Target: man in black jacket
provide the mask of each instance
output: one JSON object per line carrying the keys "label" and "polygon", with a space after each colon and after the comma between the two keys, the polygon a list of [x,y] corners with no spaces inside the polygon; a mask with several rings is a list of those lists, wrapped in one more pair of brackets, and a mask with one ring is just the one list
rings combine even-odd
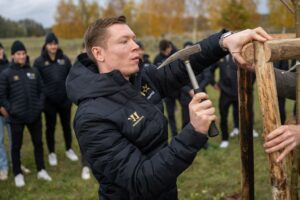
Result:
{"label": "man in black jacket", "polygon": [[24,177],[21,170],[21,165],[20,152],[22,144],[24,127],[27,126],[31,135],[32,140],[34,147],[35,162],[36,162],[38,174],[37,175],[38,179],[42,179],[47,181],[51,181],[51,178],[48,174],[45,169],[43,154],[42,132],[41,123],[41,113],[43,108],[44,98],[42,91],[41,79],[37,71],[31,68],[27,60],[26,49],[22,42],[18,41],[15,41],[12,46],[11,51],[13,61],[10,66],[1,73],[0,78],[0,99],[1,113],[4,117],[9,118],[12,135],[12,143],[11,152],[13,168],[13,172],[15,176],[15,183],[17,187],[21,187],[25,185]]}
{"label": "man in black jacket", "polygon": [[49,163],[52,167],[57,165],[57,157],[55,153],[55,140],[54,133],[55,135],[56,118],[57,114],[59,114],[63,131],[65,143],[65,147],[66,151],[65,154],[70,160],[74,161],[79,160],[77,156],[74,152],[71,147],[72,139],[72,135],[70,122],[71,118],[71,107],[72,103],[68,98],[66,93],[65,82],[67,76],[71,67],[71,63],[69,59],[63,52],[59,47],[58,43],[58,39],[55,34],[50,32],[45,39],[45,43],[42,49],[41,55],[35,60],[34,65],[38,70],[42,78],[44,84],[45,100],[45,107],[44,111],[46,120],[46,136],[48,149],[49,153],[48,158]]}
{"label": "man in black jacket", "polygon": [[[148,67],[144,69],[139,68],[138,46],[134,41],[135,35],[126,23],[125,16],[111,18],[99,19],[89,27],[85,34],[85,41],[87,54],[78,55],[78,64],[73,66],[66,81],[68,95],[70,99],[78,104],[78,108],[74,123],[75,132],[81,149],[92,169],[93,173],[101,185],[99,191],[99,195],[102,200],[110,199],[117,200],[166,199],[170,200],[177,199],[176,178],[186,169],[190,166],[197,153],[206,142],[207,138],[206,134],[210,124],[216,118],[212,104],[205,93],[196,94],[190,104],[190,123],[185,126],[181,133],[173,137],[169,145],[167,139],[167,122],[162,112],[161,101],[166,95],[173,95],[184,85],[188,83],[189,79],[183,62],[177,61],[159,70],[154,67]],[[253,30],[247,30],[224,38],[225,31],[215,34],[200,42],[203,52],[190,57],[191,62],[202,63],[193,69],[198,75],[203,69],[227,54],[219,45],[219,39],[223,36],[220,42],[223,47],[235,52],[240,51],[243,45],[253,39],[259,39],[264,42],[268,36],[261,28]],[[245,64],[239,53],[236,58]]]}
{"label": "man in black jacket", "polygon": [[[171,130],[172,136],[176,136],[178,134],[177,131],[177,125],[175,116],[176,100],[177,99],[179,99],[179,93],[175,96],[167,96],[164,98],[167,114],[168,118],[168,122]],[[156,56],[153,63],[156,66],[158,66],[171,55],[177,51],[177,48],[169,41],[164,39],[159,42],[159,52]]]}

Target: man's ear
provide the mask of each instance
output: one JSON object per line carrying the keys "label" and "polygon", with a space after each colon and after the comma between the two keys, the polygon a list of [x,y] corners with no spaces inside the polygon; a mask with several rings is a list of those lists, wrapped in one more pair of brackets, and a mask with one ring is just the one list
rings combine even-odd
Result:
{"label": "man's ear", "polygon": [[103,62],[104,60],[104,52],[103,48],[102,48],[98,46],[94,47],[92,47],[91,51],[94,57],[97,62]]}

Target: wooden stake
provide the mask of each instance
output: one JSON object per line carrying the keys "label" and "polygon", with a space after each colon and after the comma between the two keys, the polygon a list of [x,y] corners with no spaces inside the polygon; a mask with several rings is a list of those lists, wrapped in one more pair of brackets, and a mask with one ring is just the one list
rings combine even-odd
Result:
{"label": "wooden stake", "polygon": [[242,173],[241,182],[241,192],[242,198],[240,199],[247,200],[254,200],[254,171],[253,148],[253,90],[252,92],[253,87],[252,83],[253,77],[253,73],[238,66],[238,92],[239,114],[239,122],[240,138],[241,160],[241,169]]}
{"label": "wooden stake", "polygon": [[[277,96],[273,66],[272,63],[267,63],[265,56],[265,52],[263,43],[258,42],[254,42],[254,52],[256,71],[256,75],[258,87],[258,92],[261,110],[264,127],[264,136],[265,136],[275,129],[281,125]],[[290,196],[288,184],[286,175],[283,169],[283,163],[277,163],[276,160],[280,153],[279,152],[275,152],[271,154],[268,154],[270,171],[271,181],[273,200],[290,200]]]}

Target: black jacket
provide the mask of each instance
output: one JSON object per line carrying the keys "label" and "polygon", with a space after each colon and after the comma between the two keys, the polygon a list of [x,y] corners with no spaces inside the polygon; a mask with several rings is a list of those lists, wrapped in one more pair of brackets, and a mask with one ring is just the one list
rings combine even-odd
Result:
{"label": "black jacket", "polygon": [[[160,108],[155,105],[161,105],[162,98],[171,95],[188,82],[188,76],[182,62],[175,62],[159,70],[154,67],[147,67],[143,69],[134,77],[132,82],[125,80],[119,71],[113,71],[109,73],[99,74],[96,65],[84,54],[79,56],[77,61],[70,71],[66,82],[68,97],[79,105],[74,121],[74,128],[82,152],[89,163],[96,178],[101,183],[99,194],[102,200],[129,200],[158,199],[173,200],[177,198],[176,178],[191,164],[200,148],[206,143],[207,139],[205,135],[195,132],[189,123],[178,136],[173,137],[169,145],[167,141],[168,137],[168,131],[167,122]],[[218,33],[201,42],[203,52],[191,57],[191,62],[202,63],[193,70],[198,74],[205,68],[226,54],[219,47],[218,41],[222,33]]]}
{"label": "black jacket", "polygon": [[58,49],[54,60],[51,60],[46,50],[42,51],[42,54],[35,60],[34,65],[38,70],[42,78],[44,85],[44,89],[46,100],[46,101],[50,101],[51,103],[60,105],[65,103],[69,101],[66,94],[65,81],[71,67],[71,63],[69,59],[66,55],[64,55],[61,49]]}
{"label": "black jacket", "polygon": [[10,66],[3,71],[0,75],[0,104],[8,111],[10,120],[14,123],[31,123],[40,117],[43,107],[44,100],[44,96],[42,92],[42,84],[41,79],[38,72],[27,64],[22,67],[16,63],[12,62]]}
{"label": "black jacket", "polygon": [[3,59],[0,59],[0,73],[9,66],[9,63],[5,54],[4,55]]}
{"label": "black jacket", "polygon": [[[237,86],[237,67],[232,58],[232,56],[228,55],[220,60],[220,61],[214,64],[210,67],[211,71],[214,73],[217,67],[221,68],[220,69],[220,79],[218,83],[221,90],[223,92],[228,96],[233,98],[237,98],[238,89]],[[212,84],[216,83],[215,82],[213,79]]]}

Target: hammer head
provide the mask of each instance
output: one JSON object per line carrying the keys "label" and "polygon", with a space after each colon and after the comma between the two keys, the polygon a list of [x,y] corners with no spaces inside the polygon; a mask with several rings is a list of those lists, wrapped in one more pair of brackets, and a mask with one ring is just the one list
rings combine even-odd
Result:
{"label": "hammer head", "polygon": [[192,55],[201,51],[201,47],[200,44],[195,44],[195,45],[185,48],[179,51],[178,51],[167,58],[157,69],[159,69],[166,65],[167,65],[174,61],[179,59],[184,61],[188,59],[190,55]]}

